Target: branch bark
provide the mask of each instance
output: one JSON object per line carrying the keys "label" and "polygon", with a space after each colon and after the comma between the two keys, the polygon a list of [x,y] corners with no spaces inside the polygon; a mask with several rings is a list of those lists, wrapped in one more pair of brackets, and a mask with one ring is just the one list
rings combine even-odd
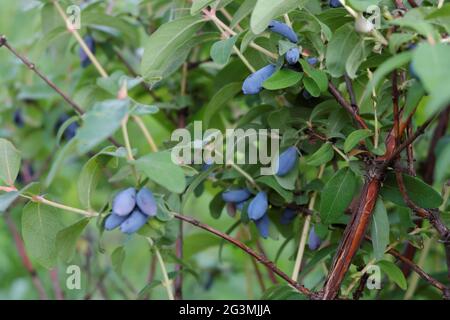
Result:
{"label": "branch bark", "polygon": [[266,258],[266,257],[259,254],[252,249],[241,242],[228,235],[209,226],[193,218],[176,213],[172,212],[175,218],[181,220],[218,236],[234,245],[253,257],[259,262],[275,273],[277,275],[283,279],[295,289],[301,293],[311,298],[315,297],[314,293],[302,285],[294,281],[285,273],[276,267],[274,263]]}

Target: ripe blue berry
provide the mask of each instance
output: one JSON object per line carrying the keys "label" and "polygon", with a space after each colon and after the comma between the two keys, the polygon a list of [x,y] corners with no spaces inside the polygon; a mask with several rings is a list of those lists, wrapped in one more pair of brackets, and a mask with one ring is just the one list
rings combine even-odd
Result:
{"label": "ripe blue berry", "polygon": [[284,225],[290,224],[295,218],[297,215],[297,214],[294,209],[286,208],[283,212],[281,217],[280,219],[280,223]]}
{"label": "ripe blue berry", "polygon": [[268,27],[271,31],[279,34],[285,37],[291,41],[291,42],[296,43],[298,42],[298,37],[296,33],[287,24],[280,22],[276,20],[272,20],[269,24]]}
{"label": "ripe blue berry", "polygon": [[120,225],[120,229],[123,233],[127,234],[131,234],[136,232],[137,231],[144,225],[145,225],[149,217],[138,210],[134,210],[128,218]]}
{"label": "ripe blue berry", "polygon": [[[79,52],[80,62],[82,67],[85,68],[91,64],[91,62],[89,58],[83,49],[80,46]],[[92,36],[88,35],[83,38],[87,46],[94,55],[95,53],[96,48],[95,44],[95,41]]]}
{"label": "ripe blue berry", "polygon": [[114,229],[116,228],[124,222],[128,217],[129,216],[120,216],[113,213],[112,213],[105,219],[104,228],[109,231]]}
{"label": "ripe blue berry", "polygon": [[285,57],[288,64],[293,65],[297,63],[300,57],[300,52],[299,48],[291,48],[286,52],[286,56]]}
{"label": "ripe blue berry", "polygon": [[342,6],[342,5],[340,1],[338,0],[330,0],[329,2],[329,6],[333,8],[343,7]]}
{"label": "ripe blue berry", "polygon": [[321,240],[315,232],[314,226],[311,227],[308,239],[308,246],[310,250],[316,250],[320,247],[321,243]]}
{"label": "ripe blue berry", "polygon": [[246,200],[250,197],[251,193],[248,189],[238,189],[234,190],[229,190],[222,193],[222,199],[226,202],[238,203]]}
{"label": "ripe blue berry", "polygon": [[276,173],[277,176],[283,176],[287,174],[293,169],[297,162],[298,156],[296,147],[290,147],[282,153],[281,154],[278,159],[278,167]]}
{"label": "ripe blue berry", "polygon": [[240,202],[236,203],[236,209],[242,211],[244,209],[245,201]]}
{"label": "ripe blue berry", "polygon": [[264,81],[268,79],[276,70],[276,66],[272,64],[271,64],[264,67],[250,75],[244,80],[242,88],[243,93],[247,95],[256,94],[260,92],[262,88]]}
{"label": "ripe blue berry", "polygon": [[13,116],[13,120],[16,126],[20,128],[24,126],[25,123],[24,120],[22,112],[20,109],[16,109]]}
{"label": "ripe blue berry", "polygon": [[258,229],[261,236],[265,239],[267,239],[269,235],[270,220],[267,214],[264,214],[261,218],[255,221],[256,226]]}
{"label": "ripe blue berry", "polygon": [[313,66],[317,64],[318,62],[318,58],[314,57],[311,57],[307,58],[308,65],[309,64]]}
{"label": "ripe blue berry", "polygon": [[133,210],[136,204],[136,190],[133,188],[129,188],[120,192],[114,197],[112,205],[112,211],[116,214],[120,216],[125,216],[131,213]]}
{"label": "ripe blue berry", "polygon": [[252,220],[256,221],[263,217],[266,213],[268,209],[268,200],[266,192],[262,191],[261,191],[252,199],[248,207],[248,217]]}
{"label": "ripe blue berry", "polygon": [[155,216],[157,213],[157,204],[151,191],[144,187],[137,193],[136,198],[136,204],[138,208],[139,208],[141,212],[150,217]]}

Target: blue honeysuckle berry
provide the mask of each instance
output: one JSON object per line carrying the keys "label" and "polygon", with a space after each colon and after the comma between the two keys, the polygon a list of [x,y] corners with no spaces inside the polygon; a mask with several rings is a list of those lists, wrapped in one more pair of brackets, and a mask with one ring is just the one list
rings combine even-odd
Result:
{"label": "blue honeysuckle berry", "polygon": [[294,147],[290,147],[282,153],[281,154],[278,159],[278,167],[276,173],[277,176],[284,176],[290,172],[293,169],[297,162],[298,156],[296,147],[292,146]]}
{"label": "blue honeysuckle berry", "polygon": [[251,193],[248,189],[237,189],[233,190],[228,190],[222,193],[222,199],[226,202],[238,203],[246,200],[250,197]]}
{"label": "blue honeysuckle berry", "polygon": [[104,228],[109,231],[110,231],[120,226],[128,217],[129,216],[120,216],[113,213],[106,218],[104,224]]}
{"label": "blue honeysuckle berry", "polygon": [[244,201],[236,203],[236,209],[240,211],[241,211],[245,208],[244,207],[246,201]]}
{"label": "blue honeysuckle berry", "polygon": [[134,210],[128,217],[120,226],[121,233],[122,232],[126,234],[132,234],[139,230],[141,227],[145,225],[149,218],[149,217],[138,210]]}
{"label": "blue honeysuckle berry", "polygon": [[250,75],[245,79],[243,83],[242,90],[245,95],[250,95],[259,93],[262,89],[262,86],[265,80],[267,80],[276,70],[276,65],[271,64],[262,68]]}
{"label": "blue honeysuckle berry", "polygon": [[297,215],[296,211],[290,208],[286,208],[283,212],[280,219],[280,223],[284,225],[290,224],[296,217]]}
{"label": "blue honeysuckle berry", "polygon": [[248,215],[249,219],[256,221],[263,217],[266,213],[268,209],[268,202],[267,193],[263,191],[260,191],[251,201],[248,207]]}
{"label": "blue honeysuckle berry", "polygon": [[72,122],[66,129],[64,133],[64,138],[68,141],[75,137],[77,131],[79,127],[78,123],[74,122]]}
{"label": "blue honeysuckle berry", "polygon": [[270,221],[268,214],[264,214],[261,218],[255,221],[255,224],[261,236],[265,239],[267,239],[269,235]]}
{"label": "blue honeysuckle berry", "polygon": [[[80,62],[82,67],[85,68],[91,64],[91,62],[88,56],[81,46],[79,50],[79,54]],[[96,48],[95,41],[93,37],[89,35],[86,35],[83,39],[85,42],[87,46],[93,54],[95,54]]]}
{"label": "blue honeysuckle berry", "polygon": [[157,213],[157,204],[155,200],[152,192],[148,189],[144,187],[137,193],[136,198],[136,204],[142,213],[150,217],[155,216]]}
{"label": "blue honeysuckle berry", "polygon": [[302,92],[302,95],[305,100],[309,100],[313,97],[312,96],[305,88]]}
{"label": "blue honeysuckle berry", "polygon": [[269,24],[268,26],[269,30],[285,37],[289,40],[294,43],[298,43],[298,38],[297,34],[293,31],[293,29],[286,24],[276,20],[272,20]]}
{"label": "blue honeysuckle berry", "polygon": [[116,214],[120,216],[125,216],[131,213],[133,210],[136,204],[136,190],[133,188],[130,188],[123,190],[116,194],[113,200],[112,207],[112,211]]}
{"label": "blue honeysuckle berry", "polygon": [[308,246],[310,250],[316,250],[320,247],[321,243],[321,240],[316,233],[315,230],[314,226],[312,226],[309,233],[308,242]]}
{"label": "blue honeysuckle berry", "polygon": [[25,123],[22,112],[20,109],[16,109],[13,116],[13,120],[15,124],[17,127],[21,128],[23,127]]}
{"label": "blue honeysuckle berry", "polygon": [[317,64],[319,62],[318,58],[314,57],[310,57],[306,59],[308,63],[309,64],[313,66]]}
{"label": "blue honeysuckle berry", "polygon": [[290,48],[286,53],[285,57],[288,64],[293,65],[297,63],[299,61],[300,57],[300,52],[299,48]]}
{"label": "blue honeysuckle berry", "polygon": [[342,3],[338,0],[330,0],[329,2],[329,6],[333,8],[335,8],[342,7]]}

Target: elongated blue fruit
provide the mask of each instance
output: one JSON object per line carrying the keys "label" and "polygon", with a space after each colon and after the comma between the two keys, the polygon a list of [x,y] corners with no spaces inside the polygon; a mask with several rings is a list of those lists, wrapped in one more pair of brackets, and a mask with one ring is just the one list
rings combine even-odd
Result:
{"label": "elongated blue fruit", "polygon": [[[91,62],[88,56],[84,50],[80,46],[79,52],[80,62],[82,67],[85,68],[91,64]],[[89,35],[88,35],[83,38],[83,39],[87,46],[94,55],[96,50],[95,45],[95,40]]]}
{"label": "elongated blue fruit", "polygon": [[139,208],[141,212],[150,217],[155,216],[157,213],[157,204],[151,191],[144,187],[137,193],[136,198],[136,204],[138,208]]}
{"label": "elongated blue fruit", "polygon": [[286,52],[286,56],[285,57],[288,64],[293,65],[297,63],[300,58],[300,52],[299,48],[291,48]]}
{"label": "elongated blue fruit", "polygon": [[245,95],[250,95],[259,93],[261,91],[264,81],[268,79],[276,70],[276,66],[272,64],[271,64],[262,68],[250,75],[245,79],[243,83],[242,90]]}
{"label": "elongated blue fruit", "polygon": [[236,209],[241,211],[245,208],[244,207],[246,201],[243,201],[236,204]]}
{"label": "elongated blue fruit", "polygon": [[318,62],[318,58],[314,57],[311,57],[307,58],[308,65],[309,64],[313,66],[317,64]]}
{"label": "elongated blue fruit", "polygon": [[128,218],[120,225],[120,229],[123,233],[127,234],[131,234],[136,232],[137,231],[144,225],[145,225],[149,218],[148,216],[142,213],[138,210],[134,210]]}
{"label": "elongated blue fruit", "polygon": [[133,210],[136,204],[136,190],[133,188],[129,188],[120,192],[114,197],[112,205],[112,211],[116,214],[120,216],[125,216],[131,213]]}
{"label": "elongated blue fruit", "polygon": [[250,197],[251,193],[248,189],[238,189],[234,190],[229,190],[222,193],[222,199],[226,202],[238,203],[246,200]]}
{"label": "elongated blue fruit", "polygon": [[308,239],[308,246],[310,250],[316,250],[320,247],[321,243],[321,240],[315,232],[314,225],[310,230],[309,236]]}
{"label": "elongated blue fruit", "polygon": [[24,126],[25,123],[24,120],[22,112],[20,109],[16,109],[14,113],[13,118],[15,125],[20,128]]}
{"label": "elongated blue fruit", "polygon": [[116,214],[112,213],[105,219],[104,228],[109,231],[114,229],[120,226],[128,217],[129,216],[120,216]]}
{"label": "elongated blue fruit", "polygon": [[276,174],[278,176],[283,176],[287,174],[293,169],[297,162],[298,156],[296,147],[290,147],[282,153],[279,157],[278,162],[278,168]]}
{"label": "elongated blue fruit", "polygon": [[291,42],[296,43],[298,42],[298,38],[297,34],[293,31],[293,29],[286,24],[278,21],[277,20],[273,20],[269,23],[268,27],[271,31],[279,34],[285,37],[291,41]]}
{"label": "elongated blue fruit", "polygon": [[261,236],[265,239],[267,239],[269,235],[270,220],[267,214],[264,214],[261,218],[255,221],[256,226],[258,229]]}
{"label": "elongated blue fruit", "polygon": [[248,217],[252,220],[256,221],[263,217],[266,213],[268,209],[268,200],[266,192],[262,191],[261,191],[252,199],[248,207]]}
{"label": "elongated blue fruit", "polygon": [[342,6],[342,5],[340,1],[338,0],[330,0],[329,2],[329,6],[333,8],[343,7]]}
{"label": "elongated blue fruit", "polygon": [[281,217],[280,219],[280,223],[284,225],[290,224],[295,218],[297,215],[297,214],[294,209],[286,208],[283,212]]}

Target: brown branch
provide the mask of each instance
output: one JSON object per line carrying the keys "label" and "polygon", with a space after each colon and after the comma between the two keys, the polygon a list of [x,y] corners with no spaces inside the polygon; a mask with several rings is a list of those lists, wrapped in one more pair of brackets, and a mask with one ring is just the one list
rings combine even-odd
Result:
{"label": "brown branch", "polygon": [[209,226],[193,218],[175,213],[173,213],[174,217],[178,219],[193,225],[218,236],[234,245],[253,257],[259,262],[265,266],[270,269],[276,274],[283,279],[294,288],[301,293],[309,297],[313,297],[315,295],[310,290],[294,281],[286,274],[282,271],[276,267],[274,263],[263,256],[259,254],[252,249],[241,242],[228,235]]}
{"label": "brown branch", "polygon": [[359,116],[358,110],[353,108],[352,105],[347,102],[343,97],[336,87],[330,82],[329,81],[328,86],[329,92],[334,96],[337,101],[354,119],[357,123],[360,128],[367,129],[368,127],[364,120]]}
{"label": "brown branch", "polygon": [[361,298],[368,279],[369,278],[369,274],[368,273],[364,273],[360,279],[359,283],[357,288],[353,294],[353,298],[354,300],[358,300]]}
{"label": "brown branch", "polygon": [[410,7],[417,8],[418,7],[417,2],[416,4],[415,0],[408,0],[408,3],[412,6]]}
{"label": "brown branch", "polygon": [[[182,300],[183,298],[183,277],[182,273],[183,267],[179,262],[175,266],[175,271],[178,272],[174,282],[174,291],[175,293],[174,298],[177,300]],[[179,223],[179,232],[178,236],[176,240],[176,257],[181,260],[183,259],[183,224],[181,220]]]}
{"label": "brown branch", "polygon": [[371,221],[371,217],[381,185],[382,173],[375,168],[369,168],[368,173],[369,176],[364,184],[359,200],[357,210],[353,213],[350,221],[345,228],[343,237],[333,260],[332,266],[326,280],[320,296],[323,300],[334,299],[337,297],[342,282],[350,266],[352,259],[358,250],[361,243],[364,238],[366,230]]}
{"label": "brown branch", "polygon": [[357,112],[358,112],[359,108],[358,109],[357,101],[351,78],[349,77],[347,73],[345,75],[345,80],[346,86],[350,99],[351,105],[354,111]]}
{"label": "brown branch", "polygon": [[31,277],[32,282],[38,293],[40,300],[48,300],[48,297],[46,293],[42,282],[32,264],[26,252],[25,246],[19,233],[10,217],[7,211],[4,216],[6,224],[12,235],[19,255],[21,259],[23,265],[28,272]]}
{"label": "brown branch", "polygon": [[59,269],[55,268],[49,271],[53,288],[55,295],[56,300],[64,300],[64,296],[60,285],[59,283],[58,270]]}
{"label": "brown branch", "polygon": [[[3,34],[0,38],[0,47],[4,46],[26,66],[32,71],[39,77],[50,87],[64,99],[75,111],[80,117],[84,114],[84,110],[74,101],[67,95],[54,83],[39,70],[34,63],[30,62],[27,58],[16,51],[8,42],[6,37]],[[107,139],[117,147],[122,146],[113,138],[111,137]]]}

